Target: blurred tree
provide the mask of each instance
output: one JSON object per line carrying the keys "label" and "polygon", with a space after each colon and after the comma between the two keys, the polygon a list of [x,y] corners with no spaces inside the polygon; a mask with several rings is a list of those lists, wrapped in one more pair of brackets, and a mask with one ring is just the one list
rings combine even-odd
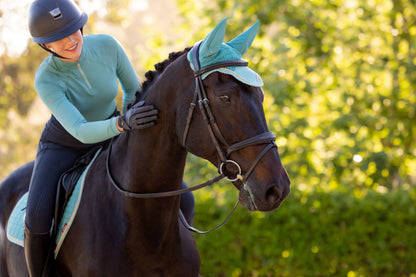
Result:
{"label": "blurred tree", "polygon": [[0,80],[0,128],[6,128],[12,123],[7,118],[7,114],[10,109],[17,110],[21,115],[25,115],[27,112],[36,95],[33,83],[34,73],[41,62],[46,56],[46,52],[32,42],[27,50],[18,57],[10,57],[6,55],[0,56],[0,69],[2,73]]}
{"label": "blurred tree", "polygon": [[344,187],[362,190],[375,189],[382,191],[400,185],[408,186],[412,175],[416,173],[415,123],[416,96],[415,55],[416,14],[414,2],[406,0],[383,1],[379,0],[367,1],[362,0],[348,1],[293,0],[271,1],[262,0],[224,1],[188,1],[178,0],[182,12],[187,21],[183,24],[200,39],[201,33],[193,30],[200,28],[199,22],[213,26],[223,17],[230,16],[227,34],[231,37],[241,31],[241,26],[246,27],[260,19],[262,28],[246,58],[251,61],[251,67],[260,73],[265,83],[264,90],[266,94],[265,108],[271,129],[277,133],[280,152],[284,163],[295,182],[301,189],[313,188],[332,189]]}

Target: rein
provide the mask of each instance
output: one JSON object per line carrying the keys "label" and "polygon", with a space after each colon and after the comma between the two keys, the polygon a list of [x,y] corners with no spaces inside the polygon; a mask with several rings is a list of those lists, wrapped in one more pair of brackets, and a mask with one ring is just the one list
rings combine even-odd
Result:
{"label": "rein", "polygon": [[201,184],[184,189],[181,189],[172,191],[152,193],[138,193],[127,191],[120,187],[114,179],[111,173],[110,168],[110,159],[113,140],[112,140],[109,146],[107,156],[106,163],[107,175],[110,181],[115,188],[126,197],[141,199],[160,198],[164,197],[177,196],[182,194],[200,189],[211,185],[219,181],[225,177],[225,175],[221,174]]}
{"label": "rein", "polygon": [[[195,85],[195,92],[189,108],[188,115],[182,141],[183,146],[186,147],[186,142],[193,116],[195,108],[198,105],[207,127],[213,143],[221,160],[218,169],[219,175],[201,184],[184,189],[164,192],[148,193],[137,193],[128,191],[121,188],[114,179],[110,171],[110,159],[113,140],[110,143],[107,155],[106,164],[106,169],[109,180],[116,189],[126,197],[141,199],[157,198],[182,195],[181,194],[197,190],[211,185],[224,178],[229,181],[233,182],[239,180],[244,184],[262,158],[271,148],[276,147],[275,141],[276,137],[272,132],[265,132],[255,136],[236,143],[232,145],[229,145],[220,130],[213,115],[201,76],[205,73],[221,67],[238,66],[247,66],[248,62],[242,59],[230,60],[217,63],[200,68],[199,59],[199,49],[201,41],[193,47],[192,56],[192,60],[194,69]],[[252,145],[258,145],[261,144],[268,144],[258,156],[247,172],[243,175],[241,167],[237,162],[229,158],[232,153]],[[226,219],[218,226],[208,231],[201,231],[189,225],[179,209],[179,216],[181,221],[188,230],[201,234],[205,234],[217,230],[224,225],[228,221],[239,204],[239,199]],[[227,167],[235,167],[237,173],[232,176],[227,173]],[[225,152],[220,144],[226,146]]]}

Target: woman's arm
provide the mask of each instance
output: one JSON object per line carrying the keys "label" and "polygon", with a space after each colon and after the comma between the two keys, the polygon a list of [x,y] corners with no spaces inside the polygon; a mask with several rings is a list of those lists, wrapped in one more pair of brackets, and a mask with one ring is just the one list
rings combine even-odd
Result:
{"label": "woman's arm", "polygon": [[59,80],[54,82],[35,82],[35,87],[39,96],[55,117],[70,134],[83,143],[95,143],[104,141],[121,133],[117,127],[117,121],[115,117],[105,120],[88,122],[75,106],[67,99],[64,93],[63,85],[59,85]]}

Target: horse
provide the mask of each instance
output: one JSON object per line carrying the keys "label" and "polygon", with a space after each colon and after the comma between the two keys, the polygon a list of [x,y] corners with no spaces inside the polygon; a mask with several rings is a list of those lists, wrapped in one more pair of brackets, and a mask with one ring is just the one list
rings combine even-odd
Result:
{"label": "horse", "polygon": [[[216,166],[221,176],[231,181],[239,193],[239,201],[250,210],[269,211],[277,209],[290,192],[290,179],[281,162],[273,133],[269,131],[262,106],[264,95],[260,86],[252,86],[236,78],[237,69],[249,70],[244,60],[236,59],[213,62],[226,47],[234,47],[243,53],[251,44],[258,27],[254,25],[227,44],[222,42],[225,34],[225,24],[224,19],[202,42],[179,52],[170,53],[169,58],[155,66],[155,71],[146,72],[146,80],[137,95],[137,101],[143,100],[159,109],[159,118],[156,125],[150,128],[125,132],[114,138],[107,148],[103,149],[92,164],[85,178],[85,186],[77,214],[54,264],[58,275],[65,276],[198,276],[201,261],[193,235],[179,219],[181,186],[188,152],[204,159]],[[27,191],[33,163],[29,163],[16,170],[0,184],[0,277],[28,276],[22,247],[12,243],[6,238],[5,231],[8,218],[17,200]]]}

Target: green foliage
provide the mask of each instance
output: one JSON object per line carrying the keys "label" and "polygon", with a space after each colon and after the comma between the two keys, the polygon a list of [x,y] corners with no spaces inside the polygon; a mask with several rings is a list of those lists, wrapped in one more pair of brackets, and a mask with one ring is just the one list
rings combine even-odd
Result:
{"label": "green foliage", "polygon": [[[232,37],[260,18],[261,24],[260,32],[246,56],[252,68],[259,72],[265,82],[264,91],[268,97],[265,108],[270,127],[278,136],[278,144],[284,164],[297,185],[311,187],[320,186],[329,190],[341,187],[352,187],[363,190],[372,189],[390,189],[399,185],[408,186],[416,183],[411,181],[416,172],[415,123],[416,96],[415,92],[416,80],[416,42],[414,38],[416,33],[416,17],[414,2],[405,0],[391,1],[336,1],[310,1],[302,0],[280,1],[253,0],[235,1],[218,0],[214,1],[178,1],[184,15],[192,23],[197,18],[205,24],[215,26],[220,19],[230,16],[227,34]],[[202,30],[194,34],[198,39],[201,35]],[[189,28],[192,32],[196,28],[193,23]]]}
{"label": "green foliage", "polygon": [[0,174],[0,181],[11,172],[25,163],[34,159],[36,153],[39,136],[44,126],[35,123],[27,121],[25,117],[20,116],[17,112],[10,110],[6,116],[7,121],[13,123],[4,129],[0,129],[0,163],[1,167]]}
{"label": "green foliage", "polygon": [[27,116],[31,106],[36,96],[33,81],[36,69],[46,55],[42,49],[34,43],[30,43],[28,49],[19,57],[9,57],[4,55],[0,57],[0,69],[2,73],[0,77],[0,163],[1,167],[0,174],[0,181],[13,170],[34,158],[36,152],[37,144],[41,130],[41,127],[32,122],[37,119],[28,120]]}
{"label": "green foliage", "polygon": [[[183,26],[193,34],[197,42],[224,17],[228,17],[227,36],[232,38],[260,18],[261,24],[259,33],[245,57],[264,80],[265,101],[264,106],[270,129],[278,135],[277,142],[282,160],[292,179],[292,193],[276,212],[251,214],[240,208],[228,224],[221,230],[205,236],[195,236],[202,256],[202,276],[416,276],[414,245],[415,219],[416,150],[415,145],[416,67],[416,15],[414,2],[406,0],[383,1],[293,0],[188,1],[178,0],[181,12],[187,20]],[[207,229],[226,216],[232,204],[222,186],[214,187],[215,193],[198,192],[196,226]],[[186,175],[192,185],[196,179],[208,179],[215,172],[207,168],[207,164],[190,157]]]}
{"label": "green foliage", "polygon": [[[416,191],[397,190],[383,194],[371,191],[363,197],[358,197],[350,192],[315,192],[307,193],[294,190],[277,211],[265,213],[249,212],[244,208],[239,207],[228,223],[218,231],[205,235],[195,235],[202,259],[201,274],[206,277],[239,276],[410,276],[415,276],[416,272],[415,255],[416,233]],[[194,226],[202,228],[211,228],[227,216],[232,207],[232,200],[221,205],[218,200],[218,188],[197,193],[197,208]],[[234,189],[230,188],[224,194],[231,198],[236,198]]]}
{"label": "green foliage", "polygon": [[26,115],[28,110],[36,95],[33,83],[34,73],[44,57],[46,57],[43,50],[32,42],[27,51],[19,57],[9,57],[5,55],[0,56],[0,69],[2,73],[0,79],[0,128],[6,128],[10,123],[10,121],[5,120],[10,109],[17,111],[20,115]]}
{"label": "green foliage", "polygon": [[114,1],[104,0],[106,7],[107,15],[106,17],[109,21],[117,23],[122,23],[123,20],[128,16],[130,0],[120,0]]}

